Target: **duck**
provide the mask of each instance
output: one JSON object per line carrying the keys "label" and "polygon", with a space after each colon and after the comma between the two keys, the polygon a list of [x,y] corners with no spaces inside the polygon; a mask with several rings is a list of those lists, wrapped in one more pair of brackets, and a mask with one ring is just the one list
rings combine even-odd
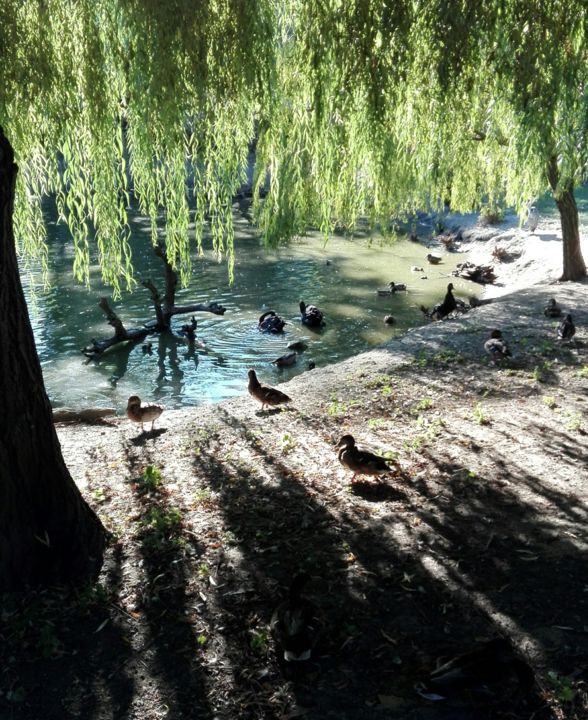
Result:
{"label": "duck", "polygon": [[571,314],[567,314],[557,329],[557,337],[558,341],[563,342],[570,342],[573,338],[575,334],[576,330],[575,326],[573,322]]}
{"label": "duck", "polygon": [[379,296],[388,296],[396,292],[403,291],[407,291],[407,286],[405,283],[401,283],[389,282],[386,288],[379,289],[376,291]]}
{"label": "duck", "polygon": [[391,325],[395,323],[395,319],[394,316],[390,315],[386,315],[384,318],[384,323],[388,325]]}
{"label": "duck", "polygon": [[517,656],[510,642],[503,638],[496,638],[485,642],[463,654],[457,655],[442,663],[423,680],[416,685],[417,693],[428,700],[457,700],[480,701],[486,704],[492,701],[501,701],[518,694],[529,694],[534,684],[534,673],[528,664]]}
{"label": "duck", "polygon": [[494,364],[511,356],[511,353],[506,342],[502,338],[502,332],[497,329],[493,329],[491,332],[489,337],[484,344],[485,351],[490,355],[492,364]]}
{"label": "duck", "polygon": [[418,266],[414,265],[416,266],[411,266],[411,271],[414,272],[424,272],[424,267]]}
{"label": "duck", "polygon": [[277,333],[282,333],[286,322],[281,318],[272,310],[268,310],[261,315],[258,322],[258,329],[263,332]]}
{"label": "duck", "polygon": [[557,304],[556,299],[552,298],[548,300],[547,304],[544,309],[544,315],[549,318],[554,318],[562,316],[562,310]]}
{"label": "duck", "polygon": [[312,370],[316,368],[316,364],[314,360],[313,362],[312,360],[308,362],[307,367],[308,370]]}
{"label": "duck", "polygon": [[268,386],[261,385],[253,368],[248,371],[249,382],[248,380],[248,393],[262,404],[262,412],[266,405],[276,406],[290,402],[291,398],[279,390]]}
{"label": "duck", "polygon": [[142,345],[142,350],[143,354],[147,354],[151,355],[153,351],[152,348],[152,344],[153,343],[149,342]]}
{"label": "duck", "polygon": [[307,572],[299,572],[293,579],[289,587],[288,599],[279,604],[272,613],[270,624],[270,631],[276,643],[280,648],[283,654],[283,659],[288,662],[298,662],[309,660],[319,635],[320,625],[315,605],[302,596],[302,591],[311,578]]}
{"label": "duck", "polygon": [[303,340],[299,340],[295,341],[292,341],[287,344],[287,348],[291,350],[300,351],[305,351],[308,347],[308,343]]}
{"label": "duck", "polygon": [[432,319],[441,320],[455,310],[458,304],[453,294],[453,284],[449,283],[447,287],[447,292],[442,302],[435,305],[429,313],[428,309],[421,305],[419,309]]}
{"label": "duck", "polygon": [[429,253],[426,257],[427,261],[431,264],[435,265],[440,263],[443,257]]}
{"label": "duck", "polygon": [[142,405],[141,400],[139,396],[134,395],[128,398],[126,414],[131,421],[141,424],[141,431],[144,431],[143,423],[151,421],[151,430],[153,430],[155,420],[158,419],[164,410],[164,407],[156,404]]}
{"label": "duck", "polygon": [[193,315],[190,323],[183,324],[180,329],[179,334],[185,337],[189,342],[193,343],[196,337],[197,323],[196,319]]}
{"label": "duck", "polygon": [[527,222],[528,230],[533,233],[537,229],[540,219],[540,215],[538,209],[533,204],[528,211],[528,215]]}
{"label": "duck", "polygon": [[272,364],[274,364],[278,367],[287,367],[292,365],[296,362],[297,354],[294,350],[290,352],[286,353],[275,360],[272,361]]}
{"label": "duck", "polygon": [[342,465],[353,471],[352,484],[357,483],[356,479],[358,475],[367,475],[378,476],[390,471],[389,463],[390,461],[368,451],[362,451],[357,448],[355,440],[353,436],[348,434],[341,437],[335,447],[339,449],[338,458]]}
{"label": "duck", "polygon": [[302,301],[300,301],[299,305],[302,323],[310,327],[320,327],[324,325],[324,317],[322,312],[314,305],[307,305]]}

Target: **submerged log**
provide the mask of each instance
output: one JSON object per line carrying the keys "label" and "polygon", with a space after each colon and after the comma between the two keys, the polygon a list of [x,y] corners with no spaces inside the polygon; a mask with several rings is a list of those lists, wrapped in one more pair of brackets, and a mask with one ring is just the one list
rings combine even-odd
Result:
{"label": "submerged log", "polygon": [[198,312],[208,312],[218,315],[224,315],[226,308],[216,301],[175,306],[175,295],[177,284],[177,274],[167,256],[165,246],[162,242],[158,242],[154,249],[155,254],[164,262],[165,284],[165,293],[162,297],[154,283],[150,279],[142,281],[142,284],[150,293],[155,313],[155,320],[144,323],[142,327],[126,329],[120,319],[110,307],[106,298],[102,298],[99,304],[106,316],[108,322],[114,329],[114,336],[103,340],[92,339],[91,344],[85,347],[80,351],[89,358],[95,359],[101,356],[106,350],[115,345],[128,341],[137,342],[143,340],[149,333],[171,331],[171,319],[174,315]]}

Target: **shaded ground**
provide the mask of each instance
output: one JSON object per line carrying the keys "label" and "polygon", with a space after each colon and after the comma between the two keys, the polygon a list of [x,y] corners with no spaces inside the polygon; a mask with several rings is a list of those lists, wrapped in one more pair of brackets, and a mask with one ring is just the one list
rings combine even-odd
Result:
{"label": "shaded ground", "polygon": [[[526,290],[471,312],[466,316],[416,330],[390,345],[323,370],[311,371],[280,387],[294,398],[288,410],[262,412],[248,395],[216,406],[163,413],[160,430],[142,435],[124,419],[101,426],[59,427],[67,465],[113,536],[99,585],[71,597],[52,590],[4,605],[1,718],[51,719],[260,718],[462,720],[493,718],[576,719],[587,718],[588,646],[587,502],[588,388],[587,285],[567,284],[554,291],[561,305],[572,309],[579,329],[577,347],[556,347],[553,322],[542,317],[542,307],[554,288]],[[453,654],[496,635],[508,636],[538,675],[532,697],[484,707],[448,706],[423,700],[412,690],[415,682],[440,656]],[[325,629],[312,661],[304,667],[282,667],[267,629],[271,613],[298,569],[308,570],[313,579],[306,592],[324,613]],[[349,431],[362,446],[396,455],[401,469],[378,484],[350,487],[350,474],[338,463],[334,442]],[[508,367],[491,367],[481,348],[489,327],[501,326],[515,356]]]}

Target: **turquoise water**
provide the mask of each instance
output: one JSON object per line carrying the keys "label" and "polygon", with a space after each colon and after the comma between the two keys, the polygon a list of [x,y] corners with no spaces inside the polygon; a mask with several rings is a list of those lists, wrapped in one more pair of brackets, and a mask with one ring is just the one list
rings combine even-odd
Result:
{"label": "turquoise water", "polygon": [[[333,236],[325,246],[323,236],[312,234],[294,240],[289,247],[266,252],[260,245],[258,234],[243,216],[236,212],[236,260],[234,285],[229,285],[226,265],[220,264],[208,253],[194,260],[194,275],[189,288],[178,291],[177,304],[217,300],[228,308],[224,317],[198,312],[198,336],[205,348],[192,348],[165,335],[151,335],[153,354],[144,354],[141,343],[115,347],[98,361],[86,361],[80,350],[94,338],[106,338],[112,332],[97,304],[101,296],[110,296],[110,290],[102,285],[97,264],[92,267],[90,290],[75,283],[71,275],[72,251],[64,226],[48,221],[51,287],[47,292],[37,290],[37,312],[32,311],[32,322],[47,389],[54,407],[113,407],[122,413],[129,395],[175,407],[212,403],[245,392],[248,368],[255,367],[262,382],[277,384],[307,370],[310,359],[320,367],[369,349],[426,321],[417,306],[432,305],[444,296],[450,270],[465,257],[433,248],[445,257],[442,265],[428,266],[424,257],[431,249],[403,238],[390,245],[364,236],[351,239]],[[163,291],[161,262],[152,254],[148,221],[136,214],[132,218],[133,258],[138,280],[149,278]],[[148,292],[140,286],[111,305],[128,328],[154,318]],[[298,308],[300,300],[319,306],[325,314],[326,327],[317,333],[301,325]],[[304,338],[310,345],[291,368],[278,369],[270,362],[285,352],[288,341]],[[257,329],[258,315],[270,307],[287,321],[284,335],[261,334]],[[380,298],[375,291],[391,280],[408,283],[409,292]],[[481,294],[481,287],[453,278],[458,295]],[[397,320],[394,326],[385,325],[382,318],[391,313]],[[174,317],[175,328],[190,319],[189,315]],[[410,271],[413,265],[424,267],[424,273]],[[31,295],[24,277],[26,295]],[[422,226],[423,234],[432,230]]]}

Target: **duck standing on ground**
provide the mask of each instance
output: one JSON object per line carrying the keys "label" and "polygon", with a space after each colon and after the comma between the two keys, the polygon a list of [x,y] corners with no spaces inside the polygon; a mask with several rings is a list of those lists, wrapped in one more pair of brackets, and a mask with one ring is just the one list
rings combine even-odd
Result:
{"label": "duck standing on ground", "polygon": [[356,445],[355,440],[352,435],[344,435],[340,439],[335,447],[339,449],[338,458],[342,465],[353,471],[352,484],[357,483],[356,479],[357,475],[364,475],[379,476],[391,470],[388,464],[390,461],[368,451],[359,450]]}
{"label": "duck standing on ground", "polygon": [[272,387],[261,385],[253,368],[248,371],[249,382],[248,380],[248,393],[262,404],[262,412],[266,405],[277,406],[291,401],[291,398],[284,393]]}
{"label": "duck standing on ground", "polygon": [[556,300],[554,298],[550,298],[544,310],[544,315],[549,318],[554,318],[562,316],[562,310],[557,304]]}
{"label": "duck standing on ground", "polygon": [[258,329],[263,332],[268,332],[276,334],[283,332],[286,322],[281,318],[272,310],[268,310],[260,316],[258,323]]}
{"label": "duck standing on ground", "polygon": [[572,341],[576,331],[575,325],[574,325],[571,314],[567,314],[557,329],[557,337],[558,341],[563,342],[568,342]]}
{"label": "duck standing on ground", "polygon": [[427,261],[431,264],[435,265],[440,263],[443,257],[429,253],[426,256]]}
{"label": "duck standing on ground", "polygon": [[424,306],[420,306],[421,311],[426,315],[432,319],[441,320],[455,310],[458,304],[453,294],[453,284],[449,283],[447,287],[447,292],[442,302],[435,305],[430,312]]}
{"label": "duck standing on ground", "polygon": [[320,327],[325,324],[323,313],[314,305],[307,305],[302,301],[300,301],[299,305],[302,323],[310,327]]}
{"label": "duck standing on ground", "polygon": [[142,405],[140,397],[136,396],[131,396],[128,400],[126,413],[128,418],[132,421],[141,424],[141,430],[144,430],[142,423],[151,421],[151,430],[153,430],[155,420],[160,417],[164,409],[163,406],[153,404],[149,405]]}
{"label": "duck standing on ground", "polygon": [[489,339],[484,343],[484,347],[487,353],[490,355],[492,364],[494,364],[503,360],[508,357],[511,357],[511,353],[506,342],[502,338],[501,330],[495,329],[491,331]]}
{"label": "duck standing on ground", "polygon": [[502,638],[497,638],[484,643],[470,651],[452,658],[440,665],[416,686],[417,692],[423,697],[430,700],[452,700],[479,701],[487,703],[494,701],[502,701],[517,694],[528,694],[534,685],[534,674],[529,665],[517,656],[509,641]]}
{"label": "duck standing on ground", "polygon": [[301,572],[294,577],[289,588],[289,597],[274,610],[270,623],[270,629],[272,636],[283,652],[283,657],[287,662],[308,660],[317,641],[320,626],[315,606],[308,600],[302,597],[302,590],[311,578],[307,573]]}

